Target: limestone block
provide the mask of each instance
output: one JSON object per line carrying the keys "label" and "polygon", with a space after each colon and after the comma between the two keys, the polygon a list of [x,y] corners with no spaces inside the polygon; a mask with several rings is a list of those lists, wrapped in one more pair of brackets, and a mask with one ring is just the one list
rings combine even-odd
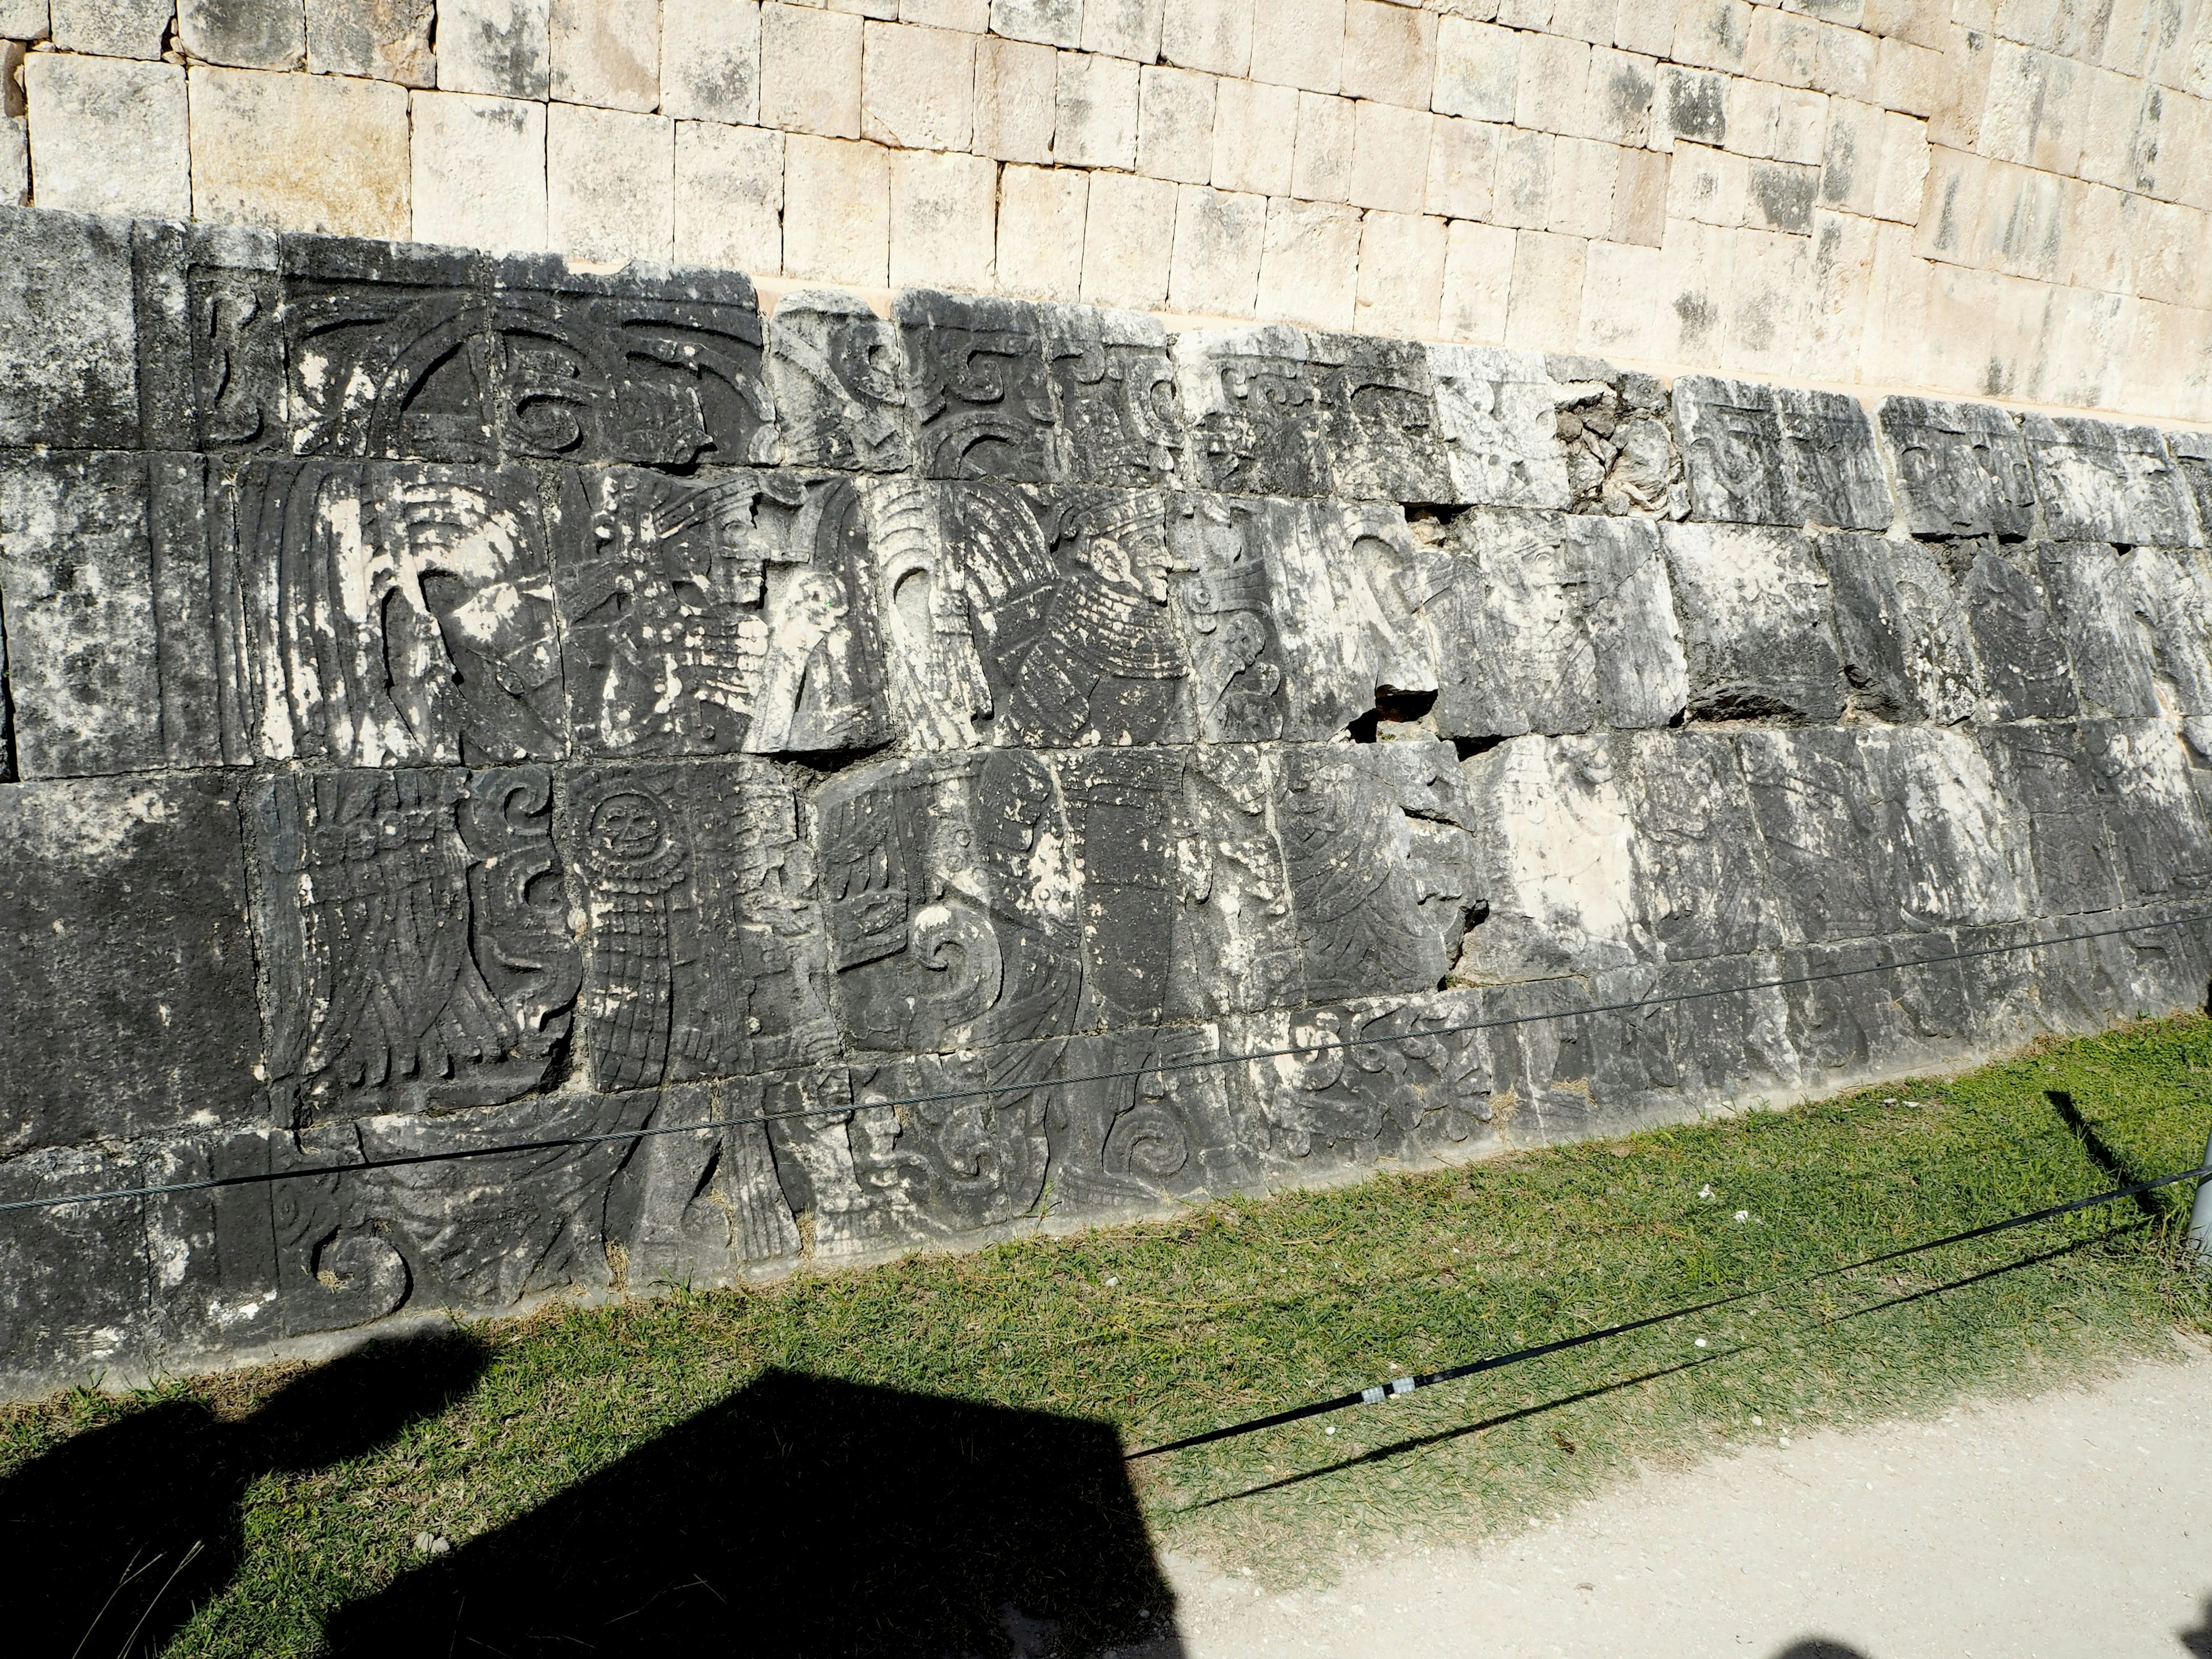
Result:
{"label": "limestone block", "polygon": [[1291,194],[1304,200],[1349,203],[1355,154],[1355,105],[1352,100],[1329,95],[1302,92],[1298,95],[1297,139],[1293,158]]}
{"label": "limestone block", "polygon": [[1160,306],[1167,297],[1173,252],[1176,199],[1174,186],[1167,181],[1102,173],[1091,180],[1085,243],[1081,297],[1089,303],[1140,307]]}
{"label": "limestone block", "polygon": [[2164,445],[2193,499],[2200,527],[2212,536],[2212,432],[2170,432],[2163,434]]}
{"label": "limestone block", "polygon": [[1057,57],[1051,47],[988,37],[976,41],[973,146],[979,153],[1011,161],[1048,163],[1052,158],[1057,94]]}
{"label": "limestone block", "polygon": [[436,83],[440,89],[522,98],[546,99],[550,93],[550,0],[437,0]]}
{"label": "limestone block", "polygon": [[985,292],[992,289],[998,168],[987,158],[966,155],[902,153],[891,157],[890,276],[893,286],[924,284]]}
{"label": "limestone block", "polygon": [[1657,89],[1658,65],[1651,59],[1601,46],[1593,50],[1589,65],[1584,106],[1586,136],[1618,145],[1643,146],[1651,136],[1653,103]]}
{"label": "limestone block", "polygon": [[1349,328],[1354,314],[1360,213],[1355,210],[1327,203],[1307,203],[1278,198],[1271,201],[1261,270],[1257,307],[1261,315],[1278,316],[1327,327]]}
{"label": "limestone block", "polygon": [[1491,214],[1493,186],[1498,165],[1498,129],[1492,125],[1458,118],[1437,117],[1431,127],[1428,172],[1424,200],[1426,211],[1455,219],[1485,220]]}
{"label": "limestone block", "polygon": [[1162,36],[1162,16],[1164,0],[1085,0],[1080,35],[1081,49],[1148,64],[1158,59]]}
{"label": "limestone block", "polygon": [[1751,37],[1753,9],[1741,0],[1683,0],[1675,23],[1673,55],[1677,62],[1702,68],[1741,72],[1744,69]]}
{"label": "limestone block", "polygon": [[1631,852],[1636,920],[1668,961],[1742,956],[1781,944],[1780,920],[1771,897],[1748,789],[1729,734],[1695,729],[1637,732],[1624,745],[1628,800],[1635,830]]}
{"label": "limestone block", "polygon": [[[193,212],[216,223],[278,225],[343,236],[406,237],[410,222],[406,88],[333,76],[275,76],[252,70],[202,69],[190,70]],[[264,142],[271,131],[286,132],[294,141],[277,147]]]}
{"label": "limestone block", "polygon": [[905,427],[906,389],[903,356],[895,328],[854,296],[825,289],[801,289],[784,296],[769,327],[766,364],[787,465],[872,471],[902,471],[912,463],[913,444]]}
{"label": "limestone block", "polygon": [[1205,75],[1174,68],[1148,67],[1142,70],[1137,169],[1152,177],[1200,185],[1212,178],[1214,141],[1215,79]]}
{"label": "limestone block", "polygon": [[1356,112],[1352,161],[1348,181],[1352,204],[1402,214],[1419,214],[1424,206],[1429,173],[1432,118],[1426,111],[1363,100],[1352,106]]}
{"label": "limestone block", "polygon": [[1249,71],[1254,23],[1255,0],[1179,0],[1164,9],[1161,55],[1167,63],[1241,80]]}
{"label": "limestone block", "polygon": [[1477,755],[1462,765],[1473,805],[1477,889],[1487,894],[1490,914],[1468,937],[1460,961],[1462,973],[1490,981],[1624,967],[1650,954],[1650,942],[1637,923],[1632,851],[1635,832],[1620,738],[1594,735],[1555,738],[1522,736]]}
{"label": "limestone block", "polygon": [[2074,679],[2085,717],[2140,719],[2161,715],[2150,623],[2133,558],[2101,542],[2060,542],[2039,544],[2039,570],[2074,666]]}
{"label": "limestone block", "polygon": [[860,135],[864,24],[860,17],[769,2],[763,6],[761,21],[759,110],[762,125],[794,133],[848,138]]}
{"label": "limestone block", "polygon": [[2020,429],[2033,468],[2036,487],[2050,534],[2060,539],[2106,541],[2176,547],[2202,544],[2189,490],[2154,428],[2117,425],[2086,419],[2030,414],[2022,416]]}
{"label": "limestone block", "polygon": [[997,261],[1000,286],[1009,292],[1057,300],[1074,300],[1079,293],[1089,177],[1079,171],[1009,166],[1001,176]]}
{"label": "limestone block", "polygon": [[1437,112],[1496,123],[1513,122],[1520,76],[1520,33],[1488,24],[1448,16],[1438,20],[1437,64],[1431,106]]}
{"label": "limestone block", "polygon": [[975,37],[959,32],[872,21],[866,26],[862,84],[862,131],[869,140],[898,148],[947,151],[966,150],[971,135]]}
{"label": "limestone block", "polygon": [[1944,102],[1944,53],[1900,38],[1885,36],[1878,40],[1873,88],[1873,100],[1886,108],[1924,118],[1934,115]]}
{"label": "limestone block", "polygon": [[1504,343],[1523,349],[1565,343],[1577,337],[1585,276],[1585,240],[1575,236],[1524,230],[1516,240],[1512,295]]}
{"label": "limestone block", "polygon": [[1871,854],[1879,832],[1878,807],[1869,793],[1855,733],[1845,728],[1818,727],[1801,730],[1746,729],[1737,735],[1737,748],[1785,937],[1808,942],[1863,938],[1881,932],[1887,921]]}
{"label": "limestone block", "polygon": [[1273,197],[1288,196],[1291,191],[1299,94],[1293,89],[1232,80],[1218,82],[1212,182],[1216,188]]}
{"label": "limestone block", "polygon": [[784,270],[793,277],[878,288],[886,283],[889,252],[889,151],[872,144],[793,135],[786,139],[783,236]]}
{"label": "limestone block", "polygon": [[481,247],[501,253],[547,247],[546,106],[532,101],[447,93],[417,93],[412,102],[412,174],[413,236],[422,242]]}
{"label": "limestone block", "polygon": [[431,45],[435,0],[306,0],[307,65],[311,72],[349,75],[426,88],[435,84],[435,58]]}
{"label": "limestone block", "polygon": [[185,70],[167,64],[39,52],[23,61],[22,75],[30,114],[30,153],[41,208],[118,216],[187,219],[192,214]]}
{"label": "limestone block", "polygon": [[1553,202],[1553,162],[1555,141],[1552,135],[1504,128],[1502,137],[1493,199],[1494,222],[1519,228],[1541,230],[1551,222]]}
{"label": "limestone block", "polygon": [[1605,239],[1613,242],[1657,250],[1664,240],[1668,158],[1656,152],[1624,149],[1617,153],[1619,172],[1614,184],[1612,220]]}
{"label": "limestone block", "polygon": [[2116,856],[2080,731],[2072,725],[2039,723],[1990,726],[1980,736],[1995,779],[2009,809],[2016,836],[2024,840],[2039,914],[2061,916],[2110,909],[2121,902]]}
{"label": "limestone block", "polygon": [[34,41],[47,38],[50,31],[50,18],[47,0],[0,0],[0,37],[21,41]]}
{"label": "limestone block", "polygon": [[2116,850],[2124,897],[2138,903],[2199,896],[2212,886],[2212,832],[2209,834],[2179,726],[2172,721],[2148,720],[2086,721],[2081,728],[2090,768]]}
{"label": "limestone block", "polygon": [[1363,228],[1355,316],[1358,327],[1364,332],[1426,339],[1434,337],[1438,330],[1449,228],[1444,219],[1376,210],[1367,214]]}
{"label": "limestone block", "polygon": [[12,854],[0,884],[0,904],[19,922],[0,933],[0,994],[8,997],[18,1034],[0,1090],[6,1152],[147,1133],[200,1122],[249,1123],[258,1115],[254,1073],[263,1049],[246,913],[243,841],[234,786],[228,778],[209,775],[25,784],[0,793],[0,817]]}
{"label": "limestone block", "polygon": [[757,0],[663,0],[661,19],[660,111],[674,117],[750,125],[760,118],[762,10]]}
{"label": "limestone block", "polygon": [[[58,48],[66,52],[152,61],[160,58],[169,23],[175,15],[175,0],[51,0],[51,37]],[[35,39],[43,32],[31,28],[31,15],[18,19],[0,9],[0,34],[11,39]],[[18,9],[28,13],[47,14],[49,6],[44,3]]]}
{"label": "limestone block", "polygon": [[1184,443],[1167,332],[1159,319],[1144,312],[1055,307],[1042,311],[1042,347],[1056,416],[1047,459],[1048,475],[1057,481],[1096,486],[1153,488],[1174,483],[1182,472]]}
{"label": "limestone block", "polygon": [[305,15],[301,0],[179,0],[177,13],[178,43],[191,59],[240,68],[278,70],[301,68],[306,59]]}
{"label": "limestone block", "polygon": [[1440,332],[1447,338],[1479,341],[1502,341],[1507,325],[1510,278],[1515,259],[1515,233],[1508,228],[1454,220],[1448,236],[1444,292],[1440,317]]}
{"label": "limestone block", "polygon": [[22,117],[0,117],[0,206],[27,206],[31,198],[31,177],[27,123]]}
{"label": "limestone block", "polygon": [[1586,103],[1591,49],[1586,43],[1540,33],[1523,35],[1518,53],[1519,67],[1512,120],[1526,130],[1581,135],[1588,126]]}
{"label": "limestone block", "polygon": [[2041,584],[2021,564],[1987,547],[1976,555],[1960,582],[1960,597],[1981,661],[1990,715],[1996,719],[2072,719],[2080,710],[2066,648]]}
{"label": "limestone block", "polygon": [[991,0],[989,27],[992,33],[1012,40],[1039,43],[1069,49],[1079,45],[1084,0]]}
{"label": "limestone block", "polygon": [[1342,52],[1345,39],[1346,0],[1271,0],[1264,8],[1255,3],[1250,70],[1252,80],[1333,94],[1340,89]]}
{"label": "limestone block", "polygon": [[1974,717],[1979,701],[1979,678],[1967,620],[1949,574],[1922,545],[1870,535],[1836,533],[1817,538],[1818,554],[1831,581],[1835,620],[1850,707],[1882,720],[1957,725]]}
{"label": "limestone block", "polygon": [[1587,239],[1605,237],[1612,226],[1621,149],[1577,137],[1555,137],[1552,145],[1551,211],[1546,228],[1556,233]]}
{"label": "limestone block", "polygon": [[1419,110],[1427,110],[1435,78],[1438,19],[1434,12],[1376,0],[1347,0],[1340,89],[1346,95]]}
{"label": "limestone block", "polygon": [[1741,157],[1726,152],[1678,142],[1674,150],[1668,185],[1667,217],[1729,228],[1742,223],[1749,191],[1748,165]]}
{"label": "limestone block", "polygon": [[1267,209],[1266,198],[1187,185],[1178,191],[1175,240],[1168,302],[1177,312],[1231,317],[1249,316],[1254,309]]}
{"label": "limestone block", "polygon": [[1726,143],[1729,135],[1729,79],[1723,75],[1669,64],[1661,67],[1653,105],[1652,140],[1656,149],[1671,149],[1678,137],[1715,148]]}
{"label": "limestone block", "polygon": [[1557,437],[1557,388],[1540,354],[1474,346],[1433,346],[1429,352],[1437,403],[1439,430],[1449,463],[1454,501],[1492,507],[1566,509],[1574,500],[1564,451]]}
{"label": "limestone block", "polygon": [[1889,398],[1879,406],[1879,421],[1893,457],[1908,528],[1914,536],[2024,536],[2033,532],[2035,502],[2029,456],[2010,416],[1995,407],[1913,398]]}
{"label": "limestone block", "polygon": [[1841,664],[1830,618],[1829,584],[1805,536],[1790,532],[1669,523],[1662,528],[1673,588],[1682,618],[1692,717],[1722,720],[1765,715],[1832,722],[1843,711]]}
{"label": "limestone block", "polygon": [[1796,526],[1812,524],[1862,530],[1887,530],[1894,515],[1869,422],[1858,402],[1846,396],[1687,376],[1675,384],[1673,409],[1695,517],[1717,521]]}
{"label": "limestone block", "polygon": [[1058,66],[1054,157],[1058,165],[1127,169],[1134,167],[1139,120],[1139,68],[1129,61],[1091,54],[1062,53]]}
{"label": "limestone block", "polygon": [[1869,727],[1860,737],[1861,757],[1882,825],[1873,848],[1879,890],[1893,918],[1887,930],[1917,932],[1950,925],[2008,921],[2025,915],[2027,862],[1985,758],[1971,737],[1960,732],[1921,726]]}
{"label": "limestone block", "polygon": [[674,122],[667,118],[556,103],[550,107],[546,137],[548,186],[547,239],[556,249],[587,260],[638,259],[667,261],[673,247]]}
{"label": "limestone block", "polygon": [[2199,551],[2136,547],[2129,554],[2140,617],[2148,627],[2161,713],[2200,720],[2212,711],[2212,563]]}
{"label": "limestone block", "polygon": [[685,119],[676,125],[673,258],[678,262],[767,273],[782,269],[783,135],[749,127]]}
{"label": "limestone block", "polygon": [[1981,116],[1977,148],[1991,157],[2051,172],[2073,173],[2081,157],[2089,77],[2070,61],[1999,39],[1994,42],[1990,56],[1987,101]]}
{"label": "limestone block", "polygon": [[958,30],[980,36],[989,28],[989,0],[899,0],[899,21]]}
{"label": "limestone block", "polygon": [[1043,316],[1036,306],[1012,300],[908,289],[897,295],[895,315],[907,351],[909,391],[924,477],[950,479],[990,477],[1040,483],[1048,480],[1058,422],[1042,350]]}

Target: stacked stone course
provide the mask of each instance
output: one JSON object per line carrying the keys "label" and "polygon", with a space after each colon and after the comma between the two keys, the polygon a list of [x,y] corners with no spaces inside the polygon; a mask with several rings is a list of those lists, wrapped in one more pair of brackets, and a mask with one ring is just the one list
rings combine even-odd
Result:
{"label": "stacked stone course", "polygon": [[0,196],[51,208],[623,259],[726,265],[763,277],[869,289],[921,286],[1618,357],[1654,365],[2212,421],[2212,0],[0,0]]}
{"label": "stacked stone course", "polygon": [[0,891],[0,1200],[530,1145],[533,1150],[0,1215],[0,1366],[15,1385],[191,1360],[439,1306],[496,1310],[541,1291],[711,1281],[1535,1143],[1747,1101],[1783,1101],[2202,998],[2211,957],[2203,926],[1913,968],[1926,957],[2186,915],[2212,900],[2212,452],[2198,436],[1973,404],[1626,371],[1603,360],[1270,326],[1176,331],[1143,313],[909,289],[883,316],[853,295],[803,289],[767,310],[741,275],[659,267],[601,276],[538,258],[11,210],[1,217],[0,518],[5,730]]}

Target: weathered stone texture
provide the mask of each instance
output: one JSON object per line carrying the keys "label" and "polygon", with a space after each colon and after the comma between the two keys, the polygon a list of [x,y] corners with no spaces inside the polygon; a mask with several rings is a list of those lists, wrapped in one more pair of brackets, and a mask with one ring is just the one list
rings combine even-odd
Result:
{"label": "weathered stone texture", "polygon": [[[716,1281],[1489,1150],[1849,1085],[2202,996],[2212,955],[2188,918],[2212,891],[2212,560],[2200,545],[2211,464],[2191,439],[1895,398],[1870,422],[1850,399],[1732,380],[1661,381],[1600,361],[1271,327],[1175,335],[1148,314],[907,289],[887,308],[828,288],[788,293],[767,320],[744,276],[639,262],[610,276],[545,256],[19,213],[0,218],[21,280],[0,301],[0,1199],[260,1176],[135,1206],[8,1212],[0,1377],[23,1386],[364,1324],[409,1308],[502,1309],[547,1289]],[[547,61],[545,6],[441,13],[438,73],[497,88],[418,94],[414,134],[503,115],[534,76],[619,76],[642,14],[602,38],[570,7]],[[915,204],[929,155],[632,111],[603,115],[684,161],[692,127],[805,189]],[[1000,30],[1212,62],[1244,52],[1233,17],[999,4]],[[1091,268],[1046,245],[1085,204],[1054,171],[1006,175],[1041,203],[1027,258],[1072,294]],[[1450,16],[1436,39],[1468,101],[1523,30]],[[1267,282],[1259,198],[1244,250],[1199,247],[1163,282]],[[741,97],[749,35],[671,5],[659,27],[721,44],[707,102]],[[772,4],[763,39],[864,41],[876,15]],[[1362,2],[1341,72],[1353,89],[1391,90],[1364,40],[1425,27]],[[476,219],[467,179],[418,166],[416,209]],[[1339,70],[1273,45],[1267,71],[1323,100]],[[1175,236],[1206,218],[1212,186],[1139,179],[1175,207]],[[913,258],[918,219],[890,244],[802,256]],[[977,7],[900,22],[976,40]]]}

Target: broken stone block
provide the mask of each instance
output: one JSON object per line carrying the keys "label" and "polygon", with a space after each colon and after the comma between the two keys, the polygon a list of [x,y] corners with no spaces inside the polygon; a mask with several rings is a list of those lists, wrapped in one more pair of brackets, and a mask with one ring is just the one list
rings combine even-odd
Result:
{"label": "broken stone block", "polygon": [[592,1086],[606,1092],[771,1071],[823,1059],[836,1048],[829,956],[808,829],[791,781],[756,761],[732,760],[703,764],[588,766],[564,779],[557,820],[564,866],[574,872],[585,912],[582,988],[575,1022]]}
{"label": "broken stone block", "polygon": [[2048,533],[2055,539],[2185,547],[2203,544],[2188,485],[2168,455],[2156,429],[2147,426],[2124,426],[2095,420],[2029,413],[2021,416],[2021,430],[2030,459]]}
{"label": "broken stone block", "polygon": [[2073,719],[2081,712],[2067,649],[2044,588],[2032,568],[2029,555],[1990,541],[1956,547],[1948,556],[1981,668],[1985,719],[2000,721],[2029,719]]}
{"label": "broken stone block", "polygon": [[0,1071],[0,1155],[134,1136],[199,1122],[249,1123],[259,1117],[255,1071],[262,1052],[252,946],[247,929],[244,846],[234,786],[228,778],[204,776],[24,782],[0,789],[0,826],[10,852],[0,890],[0,995],[11,1012],[8,1062]]}
{"label": "broken stone block", "polygon": [[1832,722],[1843,712],[1842,666],[1831,623],[1828,579],[1814,558],[1808,537],[1796,532],[1694,524],[1668,524],[1661,530],[1673,586],[1680,614],[1690,685],[1689,708],[1693,717],[1714,720],[1771,717]]}
{"label": "broken stone block", "polygon": [[1809,943],[1868,937],[1882,931],[1887,921],[1870,852],[1881,830],[1877,804],[1869,797],[1856,734],[1841,727],[1794,730],[1747,729],[1737,733],[1738,755],[1766,864],[1772,896],[1786,939]]}
{"label": "broken stone block", "polygon": [[2027,860],[1986,758],[1968,734],[1922,726],[1869,728],[1860,734],[1859,747],[1869,792],[1881,814],[1873,850],[1879,890],[1891,919],[1884,932],[1923,932],[1954,924],[2013,921],[2027,915]]}
{"label": "broken stone block", "polygon": [[1042,349],[1057,414],[1048,458],[1048,477],[1068,483],[1135,488],[1169,486],[1176,482],[1183,440],[1174,370],[1164,325],[1145,313],[1058,305],[1042,308]]}
{"label": "broken stone block", "polygon": [[1440,436],[1444,446],[1455,502],[1534,509],[1567,509],[1574,501],[1564,453],[1558,436],[1555,387],[1540,354],[1473,345],[1432,345],[1428,348]]}
{"label": "broken stone block", "polygon": [[684,479],[637,469],[568,475],[553,559],[562,612],[567,716],[580,753],[599,755],[826,754],[878,748],[891,736],[877,618],[877,571],[863,501],[850,479],[781,471],[699,474]]}
{"label": "broken stone block", "polygon": [[141,441],[129,227],[125,223],[43,210],[0,206],[0,264],[15,274],[0,293],[0,447],[49,445],[61,449],[135,448]]}
{"label": "broken stone block", "polygon": [[2117,854],[2123,891],[2129,902],[2141,903],[2198,897],[2212,886],[2212,834],[2194,784],[2179,724],[2163,720],[2085,721],[2080,728],[2097,793]]}
{"label": "broken stone block", "polygon": [[1907,528],[1914,536],[1936,538],[1992,536],[2014,540],[2033,533],[2036,501],[2031,460],[2010,415],[1995,406],[1893,396],[1881,403],[1878,418],[1895,462]]}
{"label": "broken stone block", "polygon": [[1629,812],[1635,827],[1631,852],[1638,921],[1668,961],[1735,956],[1774,947],[1781,943],[1749,793],[1728,734],[1694,730],[1640,732],[1625,740]]}
{"label": "broken stone block", "polygon": [[2085,717],[2138,719],[2161,714],[2150,634],[2134,559],[2102,542],[2041,543],[2037,549],[2044,590],[2051,598],[2074,668],[2074,678]]}
{"label": "broken stone block", "polygon": [[2071,724],[2036,722],[1990,726],[1980,735],[1997,785],[2025,838],[2039,915],[2065,915],[2109,909],[2121,902],[2114,854],[2080,732]]}
{"label": "broken stone block", "polygon": [[1547,356],[1547,371],[1557,386],[1555,430],[1566,458],[1574,509],[1580,513],[1680,518],[1688,510],[1682,463],[1669,423],[1669,394],[1662,381],[1644,374],[1619,370],[1595,358]]}
{"label": "broken stone block", "polygon": [[916,426],[924,477],[949,479],[994,477],[1035,483],[1048,481],[1057,417],[1042,354],[1043,319],[1038,307],[1021,301],[907,290],[896,296],[896,318],[907,352],[908,398]]}
{"label": "broken stone block", "polygon": [[1919,545],[1865,534],[1833,533],[1817,538],[1818,557],[1830,577],[1836,627],[1850,705],[1881,720],[1954,725],[1972,718],[1978,702],[1979,678],[1970,630],[1949,574]]}
{"label": "broken stone block", "polygon": [[902,472],[912,464],[913,443],[906,427],[907,392],[904,359],[896,329],[857,298],[831,289],[803,289],[784,296],[768,327],[767,367],[788,465],[870,471]]}

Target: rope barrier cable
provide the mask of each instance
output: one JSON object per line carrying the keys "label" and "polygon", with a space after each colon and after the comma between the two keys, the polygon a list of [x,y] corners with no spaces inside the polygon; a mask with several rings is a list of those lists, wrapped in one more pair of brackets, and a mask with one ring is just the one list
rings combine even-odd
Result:
{"label": "rope barrier cable", "polygon": [[[1028,1092],[1036,1089],[1130,1079],[1316,1054],[1316,1046],[1296,1046],[1202,1055],[1141,1066],[872,1100],[859,1100],[687,1122],[334,1163],[80,1194],[58,1194],[0,1202],[0,1213],[98,1202],[159,1197],[455,1161],[646,1139],[652,1137],[756,1126],[775,1121],[841,1116],[855,1111],[927,1105]],[[1577,1019],[2021,952],[2212,921],[2209,912],[1938,954],[1571,1008],[1553,1009],[1370,1036],[1331,1036],[1321,1048],[1350,1048],[1405,1043],[1553,1021]],[[1123,1038],[1157,1036],[1187,1028],[1145,1027],[1086,1035]],[[856,1068],[853,1061],[825,1062],[815,1075]],[[887,1055],[881,1063],[895,1063],[902,1057]]]}
{"label": "rope barrier cable", "polygon": [[2212,1179],[2212,1162],[2198,1167],[2027,1212],[1799,1276],[1756,1285],[1705,1301],[1431,1372],[1402,1376],[1354,1392],[1193,1435],[1127,1454],[1124,1461],[1136,1461],[1224,1440],[1364,1404],[1376,1403],[1426,1388],[1516,1364],[1841,1275],[2133,1198],[2190,1181]]}

